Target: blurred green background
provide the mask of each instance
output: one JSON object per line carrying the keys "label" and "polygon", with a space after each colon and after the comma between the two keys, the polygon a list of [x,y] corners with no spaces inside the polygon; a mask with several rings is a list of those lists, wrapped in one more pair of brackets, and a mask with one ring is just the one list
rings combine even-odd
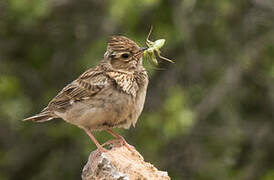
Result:
{"label": "blurred green background", "polygon": [[[83,130],[59,120],[42,123],[21,122],[22,119],[39,112],[61,89],[87,69],[97,64],[102,58],[106,48],[106,41],[112,35],[121,34],[133,39],[141,46],[145,45],[145,40],[151,25],[155,26],[151,38],[151,40],[166,38],[166,42],[161,54],[175,60],[175,65],[161,61],[158,67],[145,60],[144,65],[149,70],[150,82],[145,107],[136,127],[129,130],[116,130],[141,152],[146,161],[153,163],[159,169],[168,171],[172,179],[208,180],[232,179],[241,180],[274,180],[274,0],[268,0],[161,0],[141,0],[137,1],[115,0],[0,0],[0,176],[0,180],[80,179],[81,171],[87,160],[90,152],[96,148]],[[112,138],[108,133],[96,131],[95,135],[101,143]]]}

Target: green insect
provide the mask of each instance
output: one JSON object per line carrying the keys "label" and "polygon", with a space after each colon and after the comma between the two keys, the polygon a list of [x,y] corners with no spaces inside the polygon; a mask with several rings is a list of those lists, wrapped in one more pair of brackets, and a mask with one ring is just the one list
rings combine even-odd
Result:
{"label": "green insect", "polygon": [[161,54],[159,53],[161,53],[159,49],[165,44],[165,39],[159,39],[155,41],[154,42],[149,40],[149,37],[152,31],[152,26],[146,40],[146,43],[148,47],[149,48],[144,51],[144,56],[150,58],[157,66],[158,64],[158,62],[156,58],[155,53],[156,53],[158,57],[169,62],[174,63],[173,61],[165,57],[161,56]]}

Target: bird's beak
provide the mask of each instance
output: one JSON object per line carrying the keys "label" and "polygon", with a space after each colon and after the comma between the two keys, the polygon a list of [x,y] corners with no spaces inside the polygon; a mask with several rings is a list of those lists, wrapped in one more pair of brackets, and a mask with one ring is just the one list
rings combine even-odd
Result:
{"label": "bird's beak", "polygon": [[149,48],[145,47],[142,47],[141,46],[140,51],[143,52]]}
{"label": "bird's beak", "polygon": [[141,47],[140,49],[139,47],[139,52],[137,53],[138,59],[141,58],[144,52],[144,51],[148,49],[147,47]]}

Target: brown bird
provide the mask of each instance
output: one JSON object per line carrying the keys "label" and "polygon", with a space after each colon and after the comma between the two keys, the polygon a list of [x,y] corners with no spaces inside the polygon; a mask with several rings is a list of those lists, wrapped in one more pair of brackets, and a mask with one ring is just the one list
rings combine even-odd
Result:
{"label": "brown bird", "polygon": [[120,127],[128,129],[132,124],[134,127],[143,109],[148,82],[148,76],[146,71],[142,64],[142,57],[143,53],[146,48],[141,48],[133,41],[123,36],[112,36],[108,42],[107,49],[101,62],[94,68],[89,69],[76,79],[61,90],[56,97],[51,100],[46,108],[45,108],[37,115],[24,119],[24,121],[30,120],[36,122],[43,122],[51,120],[55,118],[62,118],[67,122],[75,125],[81,128],[87,133],[98,148],[99,152],[105,152],[106,150],[101,146],[93,135],[91,131],[100,130],[105,130],[115,137],[121,140],[127,148],[131,149],[133,147],[127,143],[123,137],[113,132],[111,128],[120,128]]}

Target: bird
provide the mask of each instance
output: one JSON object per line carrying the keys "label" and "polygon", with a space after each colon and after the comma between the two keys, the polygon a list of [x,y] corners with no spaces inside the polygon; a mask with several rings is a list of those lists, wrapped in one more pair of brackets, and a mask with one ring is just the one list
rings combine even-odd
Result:
{"label": "bird", "polygon": [[97,147],[99,152],[105,152],[107,151],[96,139],[93,134],[93,131],[101,131],[105,130],[117,139],[121,141],[127,148],[132,150],[133,146],[129,145],[124,138],[112,130],[114,128],[123,128],[127,129],[135,125],[143,109],[145,101],[148,83],[149,81],[147,72],[142,63],[142,56],[147,47],[140,47],[132,40],[124,36],[113,36],[108,39],[106,51],[101,61],[93,68],[88,69],[76,79],[62,89],[49,103],[41,112],[36,115],[26,118],[22,121],[44,122],[59,118],[63,119],[64,121],[77,126],[85,131]]}

